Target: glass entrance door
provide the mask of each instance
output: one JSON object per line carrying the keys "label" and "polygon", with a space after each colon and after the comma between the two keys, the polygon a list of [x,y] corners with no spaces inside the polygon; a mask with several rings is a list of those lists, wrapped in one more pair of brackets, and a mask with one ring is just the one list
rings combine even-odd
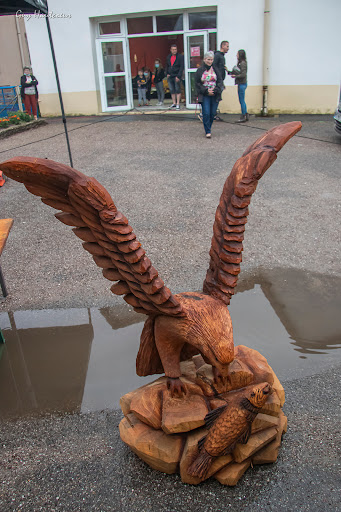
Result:
{"label": "glass entrance door", "polygon": [[102,106],[103,111],[127,110],[131,108],[132,103],[131,84],[128,60],[127,42],[123,39],[116,38],[103,41],[97,40],[97,56],[99,64],[100,76],[100,87]]}
{"label": "glass entrance door", "polygon": [[197,68],[201,66],[205,52],[209,51],[208,50],[209,38],[208,31],[194,32],[193,31],[184,34],[185,71],[186,79],[186,108],[196,108],[197,98],[195,84],[195,75]]}

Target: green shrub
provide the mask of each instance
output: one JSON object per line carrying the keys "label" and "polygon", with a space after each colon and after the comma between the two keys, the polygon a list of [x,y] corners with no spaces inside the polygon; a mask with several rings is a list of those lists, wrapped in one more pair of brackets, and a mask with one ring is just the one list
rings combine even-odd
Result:
{"label": "green shrub", "polygon": [[31,116],[25,112],[23,112],[19,111],[17,114],[20,119],[21,120],[25,122],[29,122],[33,120],[33,116]]}
{"label": "green shrub", "polygon": [[21,123],[21,121],[18,115],[14,114],[16,115],[13,115],[9,116],[9,120],[10,124],[14,124],[17,125]]}
{"label": "green shrub", "polygon": [[4,118],[0,119],[0,129],[5,128],[7,128],[10,124],[8,119],[7,118]]}

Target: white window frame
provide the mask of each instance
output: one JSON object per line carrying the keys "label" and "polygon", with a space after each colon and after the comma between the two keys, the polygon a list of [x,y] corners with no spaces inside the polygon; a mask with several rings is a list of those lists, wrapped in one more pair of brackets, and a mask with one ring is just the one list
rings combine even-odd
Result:
{"label": "white window frame", "polygon": [[[128,110],[133,108],[133,96],[129,44],[129,39],[134,38],[175,35],[182,35],[184,43],[185,76],[186,98],[186,108],[191,109],[197,108],[195,104],[190,104],[188,99],[190,96],[190,85],[188,77],[190,71],[187,65],[188,59],[187,37],[196,34],[200,35],[204,33],[206,36],[204,43],[205,52],[207,51],[209,42],[209,33],[218,33],[217,28],[200,30],[189,30],[189,13],[202,12],[215,12],[218,17],[218,11],[217,6],[210,6],[183,10],[179,9],[175,10],[159,11],[135,13],[124,16],[109,16],[96,18],[96,49],[98,65],[102,111],[106,112]],[[127,99],[127,105],[123,106],[108,107],[105,84],[105,76],[122,76],[122,73],[116,73],[104,74],[103,62],[101,46],[101,42],[113,42],[122,41],[123,46],[125,69],[125,80]],[[183,30],[179,31],[158,32],[157,27],[156,16],[174,15],[175,14],[183,14]],[[130,18],[138,18],[141,17],[152,17],[153,23],[153,32],[138,34],[128,34],[127,21]],[[120,22],[120,34],[100,34],[99,23],[116,22]]]}

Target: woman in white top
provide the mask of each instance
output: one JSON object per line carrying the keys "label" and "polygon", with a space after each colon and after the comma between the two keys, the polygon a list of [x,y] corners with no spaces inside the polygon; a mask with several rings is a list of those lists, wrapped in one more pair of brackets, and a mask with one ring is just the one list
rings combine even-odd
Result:
{"label": "woman in white top", "polygon": [[25,105],[25,109],[27,114],[31,115],[31,110],[35,120],[37,119],[38,97],[38,93],[37,86],[38,82],[34,75],[32,75],[31,68],[25,66],[24,70],[24,74],[21,78],[21,96],[23,101]]}

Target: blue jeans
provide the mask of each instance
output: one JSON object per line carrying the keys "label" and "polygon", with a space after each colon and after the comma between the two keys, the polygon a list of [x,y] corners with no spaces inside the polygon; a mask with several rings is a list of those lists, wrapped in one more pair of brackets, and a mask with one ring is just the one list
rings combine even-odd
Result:
{"label": "blue jeans", "polygon": [[180,85],[180,81],[176,81],[176,76],[169,76],[168,79],[168,84],[171,95],[174,94],[180,94],[181,92]]}
{"label": "blue jeans", "polygon": [[162,103],[163,103],[165,94],[164,92],[164,88],[163,81],[159,82],[158,81],[155,85],[157,91],[158,101]]}
{"label": "blue jeans", "polygon": [[238,91],[239,103],[240,101],[242,115],[246,115],[247,111],[247,109],[245,101],[245,93],[247,86],[246,82],[245,84],[238,84]]}
{"label": "blue jeans", "polygon": [[146,94],[146,88],[144,88],[138,87],[138,100],[139,104],[143,104],[147,103]]}
{"label": "blue jeans", "polygon": [[206,134],[211,133],[211,127],[215,116],[217,111],[218,103],[216,100],[216,96],[203,96],[202,107],[203,123],[205,131]]}

